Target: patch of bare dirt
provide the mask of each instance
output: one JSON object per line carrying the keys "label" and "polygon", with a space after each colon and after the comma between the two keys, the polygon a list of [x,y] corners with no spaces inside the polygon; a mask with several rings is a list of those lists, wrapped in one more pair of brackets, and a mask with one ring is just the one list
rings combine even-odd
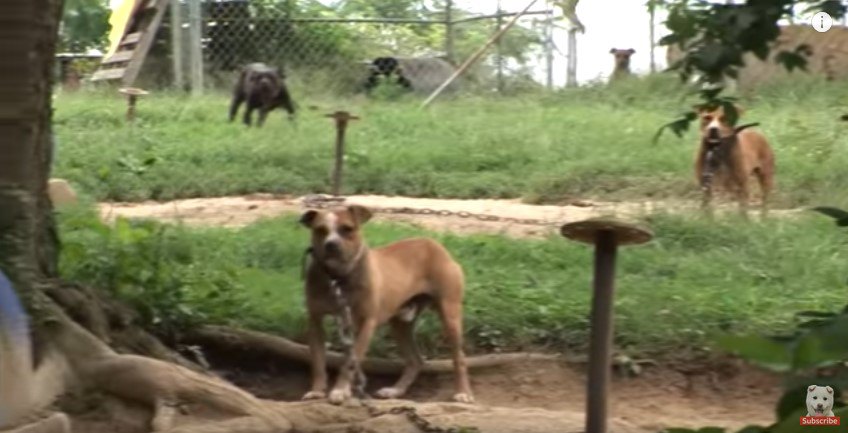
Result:
{"label": "patch of bare dirt", "polygon": [[[584,202],[568,205],[533,205],[523,203],[519,200],[490,199],[468,200],[417,198],[390,196],[365,195],[346,197],[345,203],[365,205],[377,210],[376,220],[411,223],[435,231],[447,231],[460,234],[479,233],[491,233],[519,237],[543,237],[556,232],[558,225],[589,218],[604,217],[635,218],[659,211],[681,213],[693,213],[697,211],[697,203],[684,201],[630,202]],[[260,219],[301,212],[305,209],[303,198],[277,197],[267,194],[256,194],[248,196],[188,199],[169,202],[107,203],[100,204],[101,213],[107,221],[117,216],[136,218],[152,218],[170,221],[178,221],[191,225],[238,227],[248,225]],[[770,214],[784,216],[801,212],[798,210],[775,210]],[[494,220],[481,220],[472,215],[458,215],[462,212],[495,217]],[[734,205],[725,205],[719,208],[721,212],[733,212]],[[427,210],[446,211],[446,215],[419,213]],[[538,224],[508,219],[526,219],[539,220]],[[404,213],[385,212],[400,208],[406,208]]]}
{"label": "patch of bare dirt", "polygon": [[[612,386],[611,416],[616,422],[613,431],[654,432],[671,427],[696,428],[714,426],[736,429],[752,424],[767,425],[774,421],[774,405],[782,392],[778,377],[749,367],[728,363],[692,369],[665,366],[647,368],[641,375],[634,377],[615,376]],[[406,397],[426,412],[443,411],[435,420],[478,425],[481,419],[493,421],[483,432],[517,432],[522,431],[555,432],[582,431],[586,388],[585,365],[553,360],[537,360],[475,371],[470,375],[478,406],[473,411],[450,403],[454,380],[450,374],[422,375]],[[226,377],[262,398],[284,401],[296,401],[308,388],[308,372],[305,367],[275,366],[263,373],[228,372]],[[395,377],[369,377],[369,391],[390,385]],[[527,429],[527,421],[539,421],[541,428]],[[492,411],[482,416],[479,411]]]}

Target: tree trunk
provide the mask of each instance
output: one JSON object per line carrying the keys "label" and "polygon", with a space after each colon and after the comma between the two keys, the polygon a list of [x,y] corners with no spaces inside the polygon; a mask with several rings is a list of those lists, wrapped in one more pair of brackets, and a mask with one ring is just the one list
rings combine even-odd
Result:
{"label": "tree trunk", "polygon": [[52,158],[51,93],[57,31],[63,0],[4,0],[0,5],[0,58],[4,59],[0,71],[0,267],[13,282],[35,320],[36,330],[44,318],[34,294],[46,279],[56,277],[58,244],[46,187]]}

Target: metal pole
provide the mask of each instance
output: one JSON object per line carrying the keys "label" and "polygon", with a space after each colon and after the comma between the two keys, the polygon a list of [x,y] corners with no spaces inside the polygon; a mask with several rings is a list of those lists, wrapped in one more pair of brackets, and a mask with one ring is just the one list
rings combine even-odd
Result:
{"label": "metal pole", "polygon": [[532,0],[523,10],[514,16],[499,32],[494,35],[476,52],[470,57],[438,88],[421,104],[422,109],[427,106],[446,88],[457,78],[469,68],[474,62],[480,58],[489,47],[493,44],[507,31],[513,26],[522,15],[528,11],[537,0]]}
{"label": "metal pole", "polygon": [[567,68],[566,87],[575,87],[577,84],[576,74],[577,62],[577,42],[576,44],[577,29],[570,29],[568,32],[568,57]]}
{"label": "metal pole", "polygon": [[180,90],[184,90],[183,62],[182,29],[181,8],[179,0],[171,0],[170,8],[171,18],[170,22],[171,30],[172,58],[173,64],[174,86]]}
{"label": "metal pole", "polygon": [[655,50],[656,41],[655,36],[655,15],[656,5],[654,0],[649,0],[648,4],[649,12],[649,19],[650,49],[649,53],[650,59],[650,69],[651,73],[656,73]]}
{"label": "metal pole", "polygon": [[554,15],[553,6],[550,1],[548,1],[547,8],[547,15],[546,32],[547,36],[546,41],[546,85],[548,90],[553,90],[553,65],[554,59],[553,55],[554,45],[553,41],[554,27]]}
{"label": "metal pole", "polygon": [[586,433],[606,433],[607,429],[609,387],[610,383],[612,346],[613,342],[613,309],[615,266],[617,250],[616,232],[609,230],[598,231],[595,252],[594,289],[591,317],[591,335],[588,373]]}
{"label": "metal pole", "polygon": [[344,142],[347,125],[350,120],[358,120],[359,118],[345,111],[336,111],[337,112],[325,116],[335,120],[336,132],[335,155],[335,163],[333,173],[333,195],[337,197],[341,195],[344,157]]}
{"label": "metal pole", "polygon": [[[502,44],[502,39],[498,39],[496,46],[497,81],[497,89],[499,93],[502,93],[504,89],[503,65]],[[502,28],[503,24],[501,1],[497,0],[497,17],[496,24],[497,28],[496,33]]]}
{"label": "metal pole", "polygon": [[445,6],[445,50],[447,59],[451,62],[453,62],[455,58],[454,54],[454,26],[452,14],[453,4],[453,0],[447,0]]}
{"label": "metal pole", "polygon": [[200,96],[203,92],[203,69],[202,46],[202,25],[201,0],[189,0],[190,41],[190,50],[189,50],[191,66],[191,91],[193,96]]}

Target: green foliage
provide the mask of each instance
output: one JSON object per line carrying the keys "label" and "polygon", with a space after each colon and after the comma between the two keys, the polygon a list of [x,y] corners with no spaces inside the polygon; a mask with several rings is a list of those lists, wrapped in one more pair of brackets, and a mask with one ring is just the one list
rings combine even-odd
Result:
{"label": "green foliage", "polygon": [[108,20],[110,13],[107,0],[65,0],[59,39],[59,51],[82,52],[94,48],[101,49],[105,47],[107,34],[109,27]]}
{"label": "green foliage", "polygon": [[[665,6],[669,13],[666,25],[671,33],[660,40],[660,45],[675,45],[683,51],[683,57],[668,69],[677,72],[683,82],[687,82],[696,75],[695,91],[703,102],[695,109],[707,106],[728,105],[731,101],[720,96],[724,88],[725,79],[735,79],[744,64],[743,55],[752,53],[761,60],[766,60],[771,52],[770,46],[780,34],[779,20],[792,17],[795,9],[806,6],[804,13],[812,11],[824,11],[830,13],[836,20],[846,13],[846,6],[837,0],[750,0],[740,4],[730,4],[692,0],[668,0],[664,1],[649,1],[649,7]],[[779,52],[775,59],[789,70],[805,68],[809,47],[803,45]],[[659,133],[667,128],[680,137],[694,118],[694,112],[687,112],[684,116],[660,129]]]}
{"label": "green foliage", "polygon": [[[794,221],[776,219],[757,226],[731,220],[714,222],[668,216],[655,216],[647,222],[658,235],[652,244],[629,251],[620,258],[618,284],[621,288],[616,300],[616,346],[625,353],[657,355],[701,350],[713,336],[726,331],[740,336],[774,329],[789,333],[794,325],[791,311],[824,309],[845,298],[844,282],[839,277],[845,261],[844,240],[828,236],[833,226],[820,218],[807,216]],[[297,338],[305,331],[300,259],[309,236],[292,214],[237,229],[172,227],[148,222],[118,222],[113,229],[96,222],[91,214],[61,214],[60,218],[63,243],[62,276],[114,291],[142,310],[145,323],[174,327],[199,320],[228,323]],[[587,342],[592,252],[588,247],[559,238],[517,240],[491,235],[460,236],[434,233],[405,225],[374,222],[364,226],[370,244],[376,247],[407,237],[426,235],[442,241],[463,266],[467,277],[465,324],[469,346],[477,351],[506,350],[540,346],[563,351],[583,351]],[[419,340],[427,354],[440,354],[444,348],[437,319],[430,313],[420,326]],[[387,341],[381,339],[379,351],[388,349]]]}
{"label": "green foliage", "polygon": [[[664,136],[658,147],[650,139],[668,112],[683,105],[677,95],[682,87],[673,77],[655,76],[609,85],[603,83],[551,94],[526,94],[519,97],[461,97],[420,110],[420,99],[412,96],[395,99],[390,85],[385,89],[390,100],[326,97],[323,90],[292,81],[292,94],[302,108],[294,126],[279,111],[272,112],[263,130],[226,122],[228,95],[211,93],[196,100],[158,91],[140,102],[137,121],[132,126],[124,122],[125,100],[113,93],[61,94],[56,99],[56,120],[60,146],[55,175],[65,177],[100,200],[158,200],[243,194],[258,192],[305,194],[329,191],[335,132],[324,114],[342,107],[362,117],[347,130],[344,192],[466,198],[522,198],[538,204],[574,199],[633,200],[697,199],[699,192],[690,172],[696,133],[690,130],[680,146],[672,135]],[[825,199],[838,206],[848,205],[848,195],[834,192],[848,189],[848,139],[838,118],[848,94],[848,87],[819,80],[794,78],[791,87],[782,82],[763,89],[755,99],[744,100],[747,120],[760,121],[777,154],[779,174],[775,206],[806,206]],[[158,161],[145,169],[143,163],[152,158]]]}
{"label": "green foliage", "polygon": [[[719,347],[735,354],[750,362],[787,375],[787,388],[776,406],[777,422],[769,426],[749,426],[737,433],[760,432],[777,433],[798,431],[798,417],[806,414],[805,399],[807,386],[814,383],[819,384],[823,382],[836,390],[834,412],[836,416],[848,416],[848,408],[842,400],[842,389],[848,386],[848,372],[845,368],[845,362],[848,358],[848,305],[840,311],[803,311],[796,314],[797,322],[793,328],[779,335],[768,337],[752,335],[721,335],[715,340]],[[814,210],[835,219],[838,226],[843,227],[848,213],[840,209],[828,207],[819,207]],[[834,376],[822,379],[811,373],[823,368],[828,368],[839,372]],[[685,429],[670,429],[666,431],[693,432]],[[804,290],[810,290],[811,286],[807,286]]]}
{"label": "green foliage", "polygon": [[149,221],[130,221],[120,217],[112,227],[100,222],[95,214],[85,209],[73,209],[61,215],[59,228],[62,234],[62,249],[60,263],[62,275],[67,279],[109,291],[132,306],[139,314],[140,325],[165,333],[171,333],[200,322],[224,320],[242,313],[244,302],[240,295],[242,288],[235,268],[224,261],[216,261],[205,251],[215,246],[210,244],[201,244],[183,228]]}

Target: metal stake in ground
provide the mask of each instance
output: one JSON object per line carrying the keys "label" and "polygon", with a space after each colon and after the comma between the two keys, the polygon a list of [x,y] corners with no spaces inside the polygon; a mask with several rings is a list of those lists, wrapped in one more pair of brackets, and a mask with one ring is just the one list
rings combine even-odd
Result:
{"label": "metal stake in ground", "polygon": [[633,245],[648,242],[653,236],[652,232],[645,228],[612,220],[600,219],[593,219],[563,225],[560,232],[563,236],[576,241],[595,245],[594,282],[594,290],[591,313],[590,348],[588,369],[586,433],[606,433],[608,416],[609,387],[612,364],[614,280],[617,249],[619,245]]}
{"label": "metal stake in ground", "polygon": [[347,125],[350,120],[358,120],[359,118],[345,111],[337,111],[334,113],[326,115],[326,117],[335,119],[336,131],[335,165],[333,173],[333,195],[340,196],[341,192],[342,184],[343,160],[344,156],[344,139]]}
{"label": "metal stake in ground", "polygon": [[126,120],[131,123],[135,118],[135,108],[137,103],[137,99],[142,96],[148,95],[150,92],[137,88],[122,88],[118,91],[128,97],[128,105],[126,115]]}

